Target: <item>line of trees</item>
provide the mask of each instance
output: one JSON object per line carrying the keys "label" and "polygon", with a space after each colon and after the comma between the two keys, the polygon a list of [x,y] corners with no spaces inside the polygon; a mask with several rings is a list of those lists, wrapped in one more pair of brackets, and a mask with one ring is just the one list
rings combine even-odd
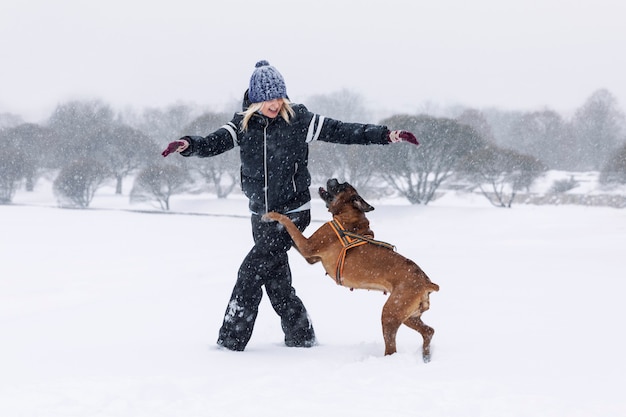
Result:
{"label": "line of trees", "polygon": [[[517,193],[527,189],[547,169],[579,171],[597,170],[603,182],[626,183],[626,120],[615,99],[607,90],[597,90],[568,120],[552,110],[529,112],[506,112],[495,110],[458,109],[451,114],[437,117],[424,114],[400,114],[374,122],[414,132],[422,144],[418,147],[405,144],[381,147],[350,146],[316,143],[311,145],[310,166],[314,183],[324,183],[328,177],[337,177],[349,181],[364,193],[401,195],[413,204],[427,204],[435,199],[442,184],[453,181],[459,186],[479,191],[496,207],[510,207]],[[233,112],[200,112],[192,106],[177,104],[164,109],[146,109],[139,113],[117,113],[108,105],[98,100],[72,101],[59,105],[43,124],[22,123],[18,116],[0,115],[0,203],[10,203],[16,191],[23,185],[26,191],[33,191],[37,180],[45,174],[54,178],[53,189],[60,206],[87,208],[97,190],[105,183],[114,181],[117,194],[124,193],[126,179],[132,177],[134,182],[129,193],[130,201],[151,201],[158,209],[169,210],[170,196],[185,192],[211,192],[224,199],[237,187],[239,180],[239,160],[237,152],[229,152],[214,158],[161,158],[159,152],[166,143],[186,134],[203,135],[216,129],[230,119]],[[313,111],[345,121],[371,121],[361,96],[345,90],[329,95],[311,97],[306,105]]]}

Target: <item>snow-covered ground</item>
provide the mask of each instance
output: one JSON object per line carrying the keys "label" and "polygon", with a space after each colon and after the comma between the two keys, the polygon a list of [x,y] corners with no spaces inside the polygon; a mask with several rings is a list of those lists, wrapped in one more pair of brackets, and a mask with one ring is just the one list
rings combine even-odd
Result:
{"label": "snow-covered ground", "polygon": [[[18,192],[12,205],[0,206],[0,416],[84,417],[235,416],[464,416],[525,417],[626,416],[626,339],[623,328],[626,316],[625,289],[626,210],[603,207],[514,205],[512,209],[492,208],[483,197],[451,193],[427,206],[411,206],[401,200],[370,201],[377,209],[368,215],[377,238],[395,244],[399,252],[416,261],[442,289],[431,295],[431,309],[422,318],[435,329],[430,364],[421,362],[421,336],[405,327],[399,331],[397,355],[385,357],[379,317],[385,294],[338,287],[319,265],[308,265],[293,249],[290,253],[295,287],[311,315],[320,344],[312,349],[285,348],[279,320],[265,297],[252,339],[245,352],[219,351],[214,345],[238,266],[252,244],[245,200],[237,196],[221,201],[209,195],[179,196],[172,203],[173,213],[145,213],[128,204],[128,196],[115,196],[110,188],[101,189],[88,210],[59,209],[43,181],[34,193]],[[318,197],[314,197],[313,222],[305,235],[330,218]]]}

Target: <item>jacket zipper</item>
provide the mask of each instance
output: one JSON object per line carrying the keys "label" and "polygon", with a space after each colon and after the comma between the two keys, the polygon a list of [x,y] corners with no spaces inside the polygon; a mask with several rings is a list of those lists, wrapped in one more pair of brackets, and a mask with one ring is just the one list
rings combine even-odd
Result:
{"label": "jacket zipper", "polygon": [[267,152],[267,133],[268,121],[265,121],[265,124],[263,132],[264,133],[263,138],[263,148],[264,156],[263,154],[264,162],[264,187],[265,209],[266,215],[269,211],[268,185],[268,175]]}

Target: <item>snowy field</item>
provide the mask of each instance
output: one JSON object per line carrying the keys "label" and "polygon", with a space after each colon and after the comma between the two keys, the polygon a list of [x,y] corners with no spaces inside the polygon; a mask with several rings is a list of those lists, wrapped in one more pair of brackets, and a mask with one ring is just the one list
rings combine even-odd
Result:
{"label": "snowy field", "polygon": [[[514,205],[512,209],[493,208],[481,197],[449,195],[425,207],[411,206],[400,200],[370,201],[377,209],[368,215],[377,238],[395,244],[399,252],[416,261],[442,290],[431,295],[431,308],[422,318],[435,329],[430,364],[421,362],[421,336],[405,327],[399,330],[397,355],[385,357],[379,318],[385,294],[338,287],[319,265],[308,265],[294,250],[290,251],[295,287],[312,317],[320,345],[310,349],[285,348],[279,320],[265,297],[251,341],[244,353],[219,350],[214,345],[238,267],[252,244],[245,200],[237,196],[221,201],[209,195],[178,197],[172,202],[173,213],[142,213],[128,203],[128,196],[115,196],[110,188],[101,190],[88,210],[59,209],[44,183],[33,193],[18,192],[12,205],[0,206],[0,417],[55,417],[328,416],[529,417],[626,416],[626,338],[624,334],[626,275],[626,210],[603,207]],[[308,234],[330,217],[316,195]]]}

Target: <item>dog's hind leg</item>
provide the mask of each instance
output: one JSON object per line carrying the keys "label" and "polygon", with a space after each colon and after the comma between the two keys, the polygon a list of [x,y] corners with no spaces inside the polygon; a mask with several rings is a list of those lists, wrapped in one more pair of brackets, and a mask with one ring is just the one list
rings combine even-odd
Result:
{"label": "dog's hind leg", "polygon": [[430,362],[430,343],[432,339],[434,332],[433,328],[423,323],[420,316],[418,315],[416,316],[412,316],[405,320],[404,324],[413,329],[417,331],[422,335],[423,339],[423,358],[424,362]]}
{"label": "dog's hind leg", "polygon": [[402,305],[400,298],[391,294],[387,301],[383,307],[381,320],[382,324],[383,335],[385,343],[385,355],[388,355],[396,353],[396,338],[397,332],[403,320],[401,308],[397,307]]}

